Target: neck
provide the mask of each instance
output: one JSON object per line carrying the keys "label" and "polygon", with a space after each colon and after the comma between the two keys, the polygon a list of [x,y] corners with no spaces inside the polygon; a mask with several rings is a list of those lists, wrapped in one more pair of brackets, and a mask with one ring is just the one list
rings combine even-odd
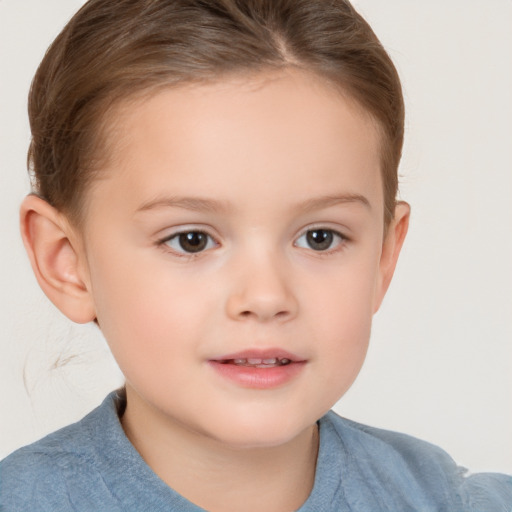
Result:
{"label": "neck", "polygon": [[141,403],[128,397],[128,404],[121,421],[127,436],[149,466],[163,481],[194,504],[212,512],[256,511],[279,512],[298,509],[306,500],[313,487],[318,449],[318,433],[316,425],[310,426],[293,439],[278,446],[258,448],[241,448],[233,447],[184,428],[180,425],[169,421],[155,421],[151,411],[141,411]]}

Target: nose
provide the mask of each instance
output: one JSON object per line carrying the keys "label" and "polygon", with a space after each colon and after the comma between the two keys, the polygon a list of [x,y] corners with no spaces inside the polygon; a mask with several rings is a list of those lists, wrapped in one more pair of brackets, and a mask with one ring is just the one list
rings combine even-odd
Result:
{"label": "nose", "polygon": [[287,321],[295,317],[298,310],[298,303],[292,289],[292,279],[285,262],[279,262],[271,255],[262,256],[241,262],[231,275],[232,285],[226,305],[227,315],[234,320],[253,320],[258,322]]}

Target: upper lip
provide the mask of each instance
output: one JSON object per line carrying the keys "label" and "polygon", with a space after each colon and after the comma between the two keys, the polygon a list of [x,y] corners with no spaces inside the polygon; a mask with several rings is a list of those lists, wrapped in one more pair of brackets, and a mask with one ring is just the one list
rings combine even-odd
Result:
{"label": "upper lip", "polygon": [[280,348],[269,348],[267,349],[249,349],[212,358],[211,361],[226,361],[238,359],[270,359],[274,358],[279,359],[287,359],[293,362],[301,362],[306,360],[295,354]]}

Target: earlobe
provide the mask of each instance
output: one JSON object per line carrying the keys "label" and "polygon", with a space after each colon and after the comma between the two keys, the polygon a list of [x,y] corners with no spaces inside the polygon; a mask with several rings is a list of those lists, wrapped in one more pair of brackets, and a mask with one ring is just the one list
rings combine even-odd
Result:
{"label": "earlobe", "polygon": [[95,319],[94,304],[84,278],[85,270],[82,265],[83,259],[80,254],[80,249],[73,240],[71,227],[59,212],[42,199],[34,195],[29,195],[24,200],[20,209],[20,227],[24,244],[37,280],[43,291],[62,313],[77,323],[86,323]]}
{"label": "earlobe", "polygon": [[401,201],[397,203],[395,210],[395,215],[389,226],[384,240],[380,263],[379,274],[379,279],[375,296],[374,313],[379,309],[388,288],[391,282],[401,249],[403,245],[408,229],[410,216],[410,207],[408,203]]}

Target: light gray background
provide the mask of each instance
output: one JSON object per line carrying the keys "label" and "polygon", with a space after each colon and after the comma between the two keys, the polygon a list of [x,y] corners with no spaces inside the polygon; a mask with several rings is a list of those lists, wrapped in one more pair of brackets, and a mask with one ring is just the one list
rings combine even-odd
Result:
{"label": "light gray background", "polygon": [[[407,137],[402,167],[402,197],[411,203],[413,211],[411,228],[396,276],[382,310],[376,315],[370,352],[359,379],[335,409],[360,422],[407,432],[440,445],[459,462],[475,471],[490,470],[512,472],[512,67],[512,1],[436,0],[425,2],[406,0],[356,0],[355,4],[371,23],[397,65],[403,81],[407,105]],[[47,46],[82,2],[78,0],[0,0],[0,222],[2,238],[0,256],[0,456],[84,415],[123,380],[100,335],[93,326],[75,326],[56,312],[37,287],[19,238],[17,212],[20,201],[29,189],[25,169],[26,150],[29,139],[26,100],[30,80]]]}

